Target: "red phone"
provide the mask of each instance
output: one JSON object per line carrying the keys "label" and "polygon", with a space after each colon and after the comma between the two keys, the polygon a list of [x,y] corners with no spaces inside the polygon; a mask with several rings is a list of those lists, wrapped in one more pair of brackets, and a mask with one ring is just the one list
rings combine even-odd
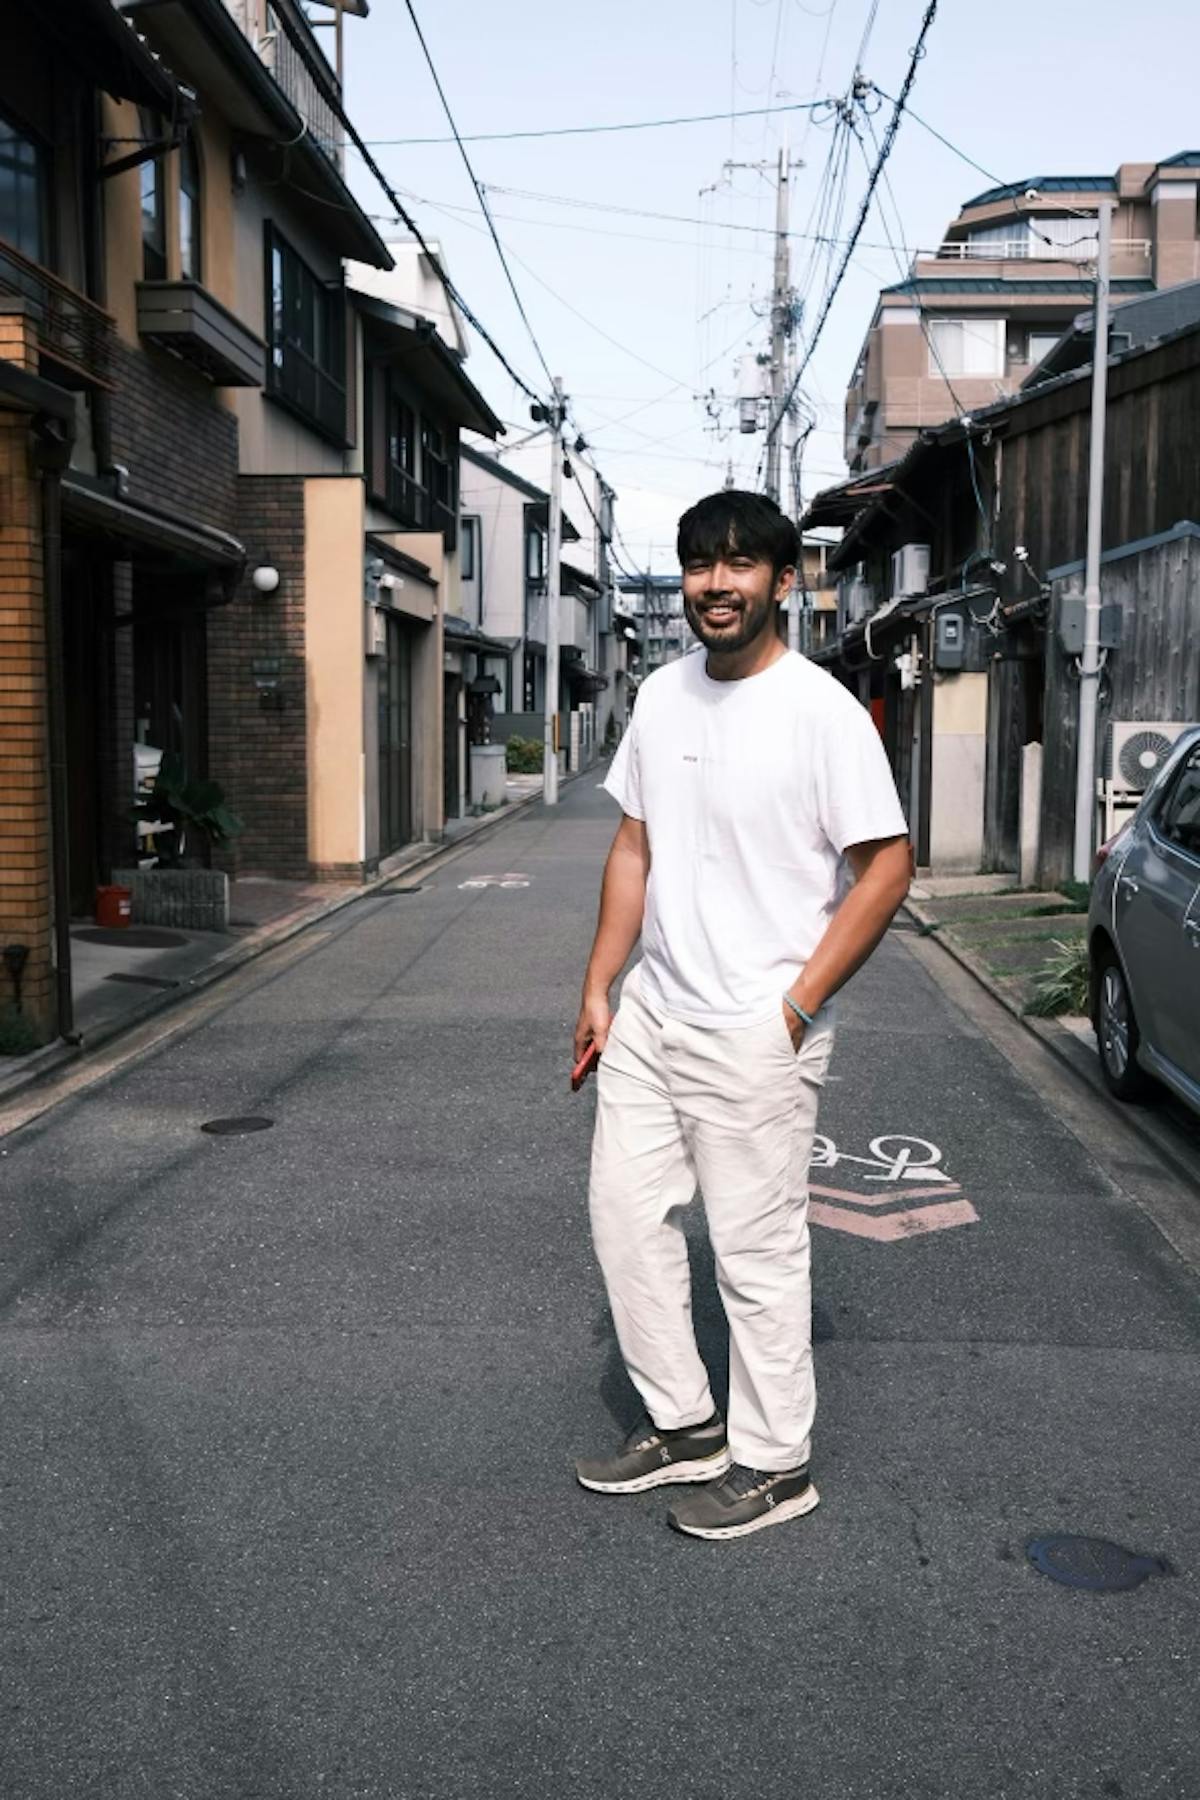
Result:
{"label": "red phone", "polygon": [[599,1064],[601,1052],[593,1040],[588,1046],[583,1056],[573,1069],[571,1076],[571,1092],[578,1092],[587,1078]]}

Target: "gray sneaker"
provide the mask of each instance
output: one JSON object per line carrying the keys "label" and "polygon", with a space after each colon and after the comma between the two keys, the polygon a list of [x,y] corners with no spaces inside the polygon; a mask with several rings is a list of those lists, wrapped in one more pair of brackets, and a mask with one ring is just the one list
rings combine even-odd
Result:
{"label": "gray sneaker", "polygon": [[608,1458],[578,1460],[575,1470],[580,1484],[591,1491],[619,1494],[637,1493],[663,1485],[690,1482],[710,1483],[730,1467],[725,1421],[718,1412],[699,1425],[673,1430],[658,1429],[647,1414],[635,1425],[616,1454]]}
{"label": "gray sneaker", "polygon": [[737,1538],[812,1511],[820,1500],[807,1468],[781,1472],[761,1471],[734,1464],[724,1475],[695,1494],[681,1499],[668,1512],[668,1523],[679,1532],[707,1539]]}

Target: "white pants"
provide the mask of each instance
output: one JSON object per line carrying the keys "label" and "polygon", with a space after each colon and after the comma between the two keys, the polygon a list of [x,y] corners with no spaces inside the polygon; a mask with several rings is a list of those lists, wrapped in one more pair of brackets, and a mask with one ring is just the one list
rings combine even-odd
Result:
{"label": "white pants", "polygon": [[811,1332],[810,1244],[807,1217],[807,1173],[822,1086],[832,1046],[832,1026],[823,1014],[795,1053],[782,1011],[765,1023],[739,1029],[705,1029],[660,1016],[641,998],[639,969],[627,978],[600,1067],[590,1189],[592,1232],[624,1361],[654,1423],[666,1430],[700,1422],[715,1409],[694,1333],[688,1257],[680,1210],[702,1189],[720,1292],[730,1329],[729,1442],[734,1461],[761,1470],[787,1470],[808,1462],[815,1401]]}

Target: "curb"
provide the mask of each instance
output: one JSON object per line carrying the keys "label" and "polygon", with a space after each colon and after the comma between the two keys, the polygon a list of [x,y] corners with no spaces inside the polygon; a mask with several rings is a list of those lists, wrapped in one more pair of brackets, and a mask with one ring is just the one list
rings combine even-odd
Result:
{"label": "curb", "polygon": [[[44,1046],[22,1061],[21,1067],[0,1078],[0,1105],[8,1102],[65,1068],[86,1061],[87,1057],[158,1015],[187,1003],[255,960],[361,900],[392,886],[435,864],[450,861],[542,802],[540,789],[463,829],[451,842],[418,847],[418,853],[405,860],[401,851],[386,872],[380,871],[364,883],[300,914],[287,917],[275,927],[268,925],[241,943],[232,946],[182,982],[177,990],[148,997],[118,1018],[100,1024],[76,1044],[60,1041]],[[584,769],[559,779],[559,792],[592,771]]]}
{"label": "curb", "polygon": [[1200,1188],[1200,1147],[1190,1158],[1184,1147],[1175,1141],[1174,1133],[1147,1110],[1115,1101],[1100,1074],[1098,1057],[1091,1055],[1075,1035],[1053,1019],[1034,1018],[1024,1012],[971,951],[946,936],[944,927],[925,906],[908,898],[900,910],[917,925],[925,928],[923,935],[957,963],[1036,1040],[1096,1095],[1104,1100],[1123,1123],[1169,1165],[1175,1174]]}

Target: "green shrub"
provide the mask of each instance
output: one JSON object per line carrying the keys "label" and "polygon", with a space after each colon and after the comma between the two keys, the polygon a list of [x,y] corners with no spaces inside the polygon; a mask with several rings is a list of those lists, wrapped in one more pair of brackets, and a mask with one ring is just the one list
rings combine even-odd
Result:
{"label": "green shrub", "polygon": [[0,1055],[26,1055],[38,1047],[38,1039],[32,1023],[26,1015],[19,1013],[9,1004],[0,1009]]}
{"label": "green shrub", "polygon": [[541,741],[533,739],[525,739],[515,734],[506,739],[506,768],[509,773],[528,774],[542,772],[544,747]]}
{"label": "green shrub", "polygon": [[1055,954],[1047,959],[1037,976],[1032,996],[1025,1009],[1028,1014],[1038,1017],[1052,1017],[1064,1013],[1087,1014],[1089,1006],[1089,970],[1087,944],[1084,938],[1067,942],[1055,939]]}

